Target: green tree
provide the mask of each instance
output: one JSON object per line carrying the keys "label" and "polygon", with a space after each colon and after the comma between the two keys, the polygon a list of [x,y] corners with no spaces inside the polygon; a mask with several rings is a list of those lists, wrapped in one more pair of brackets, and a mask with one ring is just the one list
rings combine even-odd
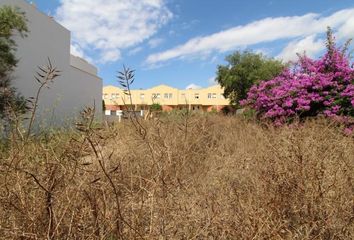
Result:
{"label": "green tree", "polygon": [[17,33],[22,37],[25,37],[27,32],[28,32],[26,19],[24,13],[20,12],[17,8],[9,7],[10,6],[5,6],[0,8],[0,117],[4,117],[7,108],[11,107],[12,110],[16,111],[20,111],[24,110],[25,103],[24,98],[17,93],[15,88],[11,84],[11,79],[10,75],[16,66],[18,62],[15,55],[16,48],[16,44],[13,39],[13,35]]}
{"label": "green tree", "polygon": [[270,58],[268,58],[262,54],[254,53],[250,51],[236,51],[236,52],[226,57],[227,65],[218,65],[216,81],[224,88],[224,96],[230,99],[230,103],[237,106],[239,105],[239,101],[244,99],[247,97],[247,93],[251,86],[262,80],[269,80],[281,73],[285,66],[281,61]]}

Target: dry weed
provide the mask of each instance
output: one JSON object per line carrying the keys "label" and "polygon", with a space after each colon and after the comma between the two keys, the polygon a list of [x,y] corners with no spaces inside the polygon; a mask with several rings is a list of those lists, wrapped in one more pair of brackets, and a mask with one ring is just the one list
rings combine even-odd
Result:
{"label": "dry weed", "polygon": [[24,144],[10,142],[0,155],[0,235],[4,239],[354,239],[354,139],[343,135],[341,131],[327,122],[320,120],[308,122],[301,128],[284,128],[278,129],[264,128],[254,123],[233,117],[213,116],[177,116],[141,122],[141,126],[127,122],[104,128],[96,128],[90,118],[91,113],[88,109],[77,131],[71,134],[56,133],[49,137],[31,138]]}

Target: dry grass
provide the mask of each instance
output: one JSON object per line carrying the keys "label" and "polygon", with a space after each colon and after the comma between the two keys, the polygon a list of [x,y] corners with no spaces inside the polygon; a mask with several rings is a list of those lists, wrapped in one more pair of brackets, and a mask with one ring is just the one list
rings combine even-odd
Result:
{"label": "dry grass", "polygon": [[141,126],[134,121],[98,129],[93,128],[88,118],[79,127],[81,131],[67,135],[60,133],[38,139],[30,139],[25,145],[20,141],[12,141],[0,156],[0,236],[5,239],[304,239],[354,239],[354,139],[346,136],[337,128],[321,120],[306,123],[302,128],[288,128],[276,129],[264,128],[254,123],[232,117],[212,116],[176,117],[142,122]]}

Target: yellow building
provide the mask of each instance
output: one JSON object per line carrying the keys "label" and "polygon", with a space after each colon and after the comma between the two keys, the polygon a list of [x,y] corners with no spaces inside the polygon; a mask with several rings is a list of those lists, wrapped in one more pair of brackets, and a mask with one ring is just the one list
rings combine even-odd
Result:
{"label": "yellow building", "polygon": [[113,86],[105,86],[103,89],[103,99],[105,103],[106,115],[115,115],[116,111],[129,109],[140,110],[148,110],[152,104],[157,103],[162,106],[163,111],[170,111],[174,109],[181,109],[186,108],[191,110],[214,111],[212,110],[219,111],[224,107],[229,105],[229,100],[223,96],[223,89],[218,85],[200,89],[193,89],[181,90],[165,85],[161,85],[145,90],[131,90],[131,97],[124,93],[123,89]]}

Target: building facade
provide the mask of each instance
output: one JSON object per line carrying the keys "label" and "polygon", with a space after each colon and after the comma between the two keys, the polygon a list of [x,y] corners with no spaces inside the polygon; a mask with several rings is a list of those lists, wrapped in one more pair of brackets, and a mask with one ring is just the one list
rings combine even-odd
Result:
{"label": "building facade", "polygon": [[224,107],[229,105],[229,100],[223,96],[223,89],[218,85],[200,89],[190,89],[182,90],[165,85],[161,85],[145,90],[131,90],[131,96],[124,93],[123,89],[113,86],[105,86],[103,89],[103,98],[105,105],[105,115],[116,115],[117,110],[122,110],[133,109],[137,111],[140,110],[148,110],[152,104],[156,103],[161,105],[163,111],[171,111],[175,109],[181,109],[198,110],[208,112],[215,111],[219,111]]}
{"label": "building facade", "polygon": [[19,36],[13,36],[18,46],[16,53],[19,62],[17,67],[13,73],[13,84],[22,95],[27,98],[35,96],[39,84],[35,81],[34,76],[39,66],[45,65],[49,58],[54,66],[61,71],[60,76],[51,83],[48,89],[43,90],[41,94],[36,118],[41,125],[59,125],[72,121],[84,107],[95,105],[97,116],[102,116],[102,80],[97,74],[97,68],[81,58],[70,55],[71,36],[70,31],[58,23],[51,17],[41,12],[33,5],[24,0],[0,0],[0,7],[5,5],[17,7],[25,14],[29,31],[26,38],[22,38]]}

